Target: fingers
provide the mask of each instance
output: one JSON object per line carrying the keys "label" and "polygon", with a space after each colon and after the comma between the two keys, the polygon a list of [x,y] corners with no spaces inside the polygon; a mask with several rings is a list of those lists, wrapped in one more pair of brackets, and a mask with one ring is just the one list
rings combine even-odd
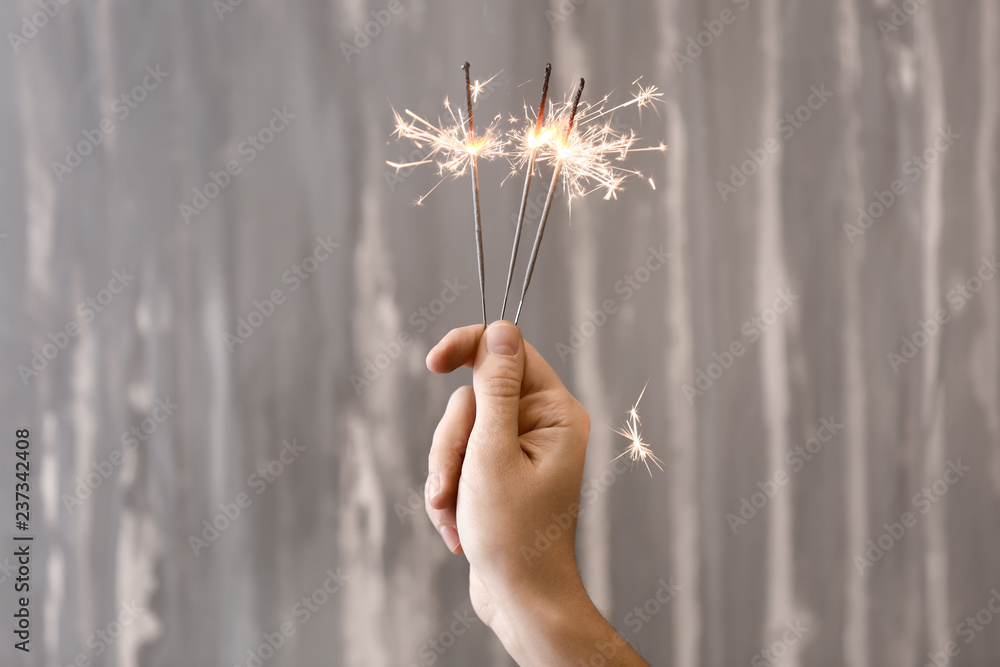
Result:
{"label": "fingers", "polygon": [[[463,366],[473,366],[484,330],[481,324],[452,329],[427,355],[426,364],[431,372],[447,374]],[[524,393],[549,389],[565,389],[556,373],[537,350],[525,340]]]}
{"label": "fingers", "polygon": [[428,499],[432,507],[439,509],[454,508],[457,498],[458,483],[463,459],[470,435],[475,421],[476,411],[475,395],[471,386],[463,386],[456,390],[450,398],[444,414],[435,431],[429,456],[428,475]]}
{"label": "fingers", "polygon": [[449,550],[460,554],[460,543],[457,531],[456,506],[459,478],[470,434],[474,425],[476,413],[475,398],[472,387],[464,386],[455,391],[450,398],[444,414],[435,431],[429,457],[428,467],[429,471],[425,496],[425,506],[428,514]]}
{"label": "fingers", "polygon": [[498,454],[520,451],[518,443],[519,429],[519,408],[525,364],[525,349],[520,331],[512,322],[498,321],[491,324],[480,341],[475,358],[473,381],[477,405],[476,438],[478,452]]}
{"label": "fingers", "polygon": [[449,373],[464,365],[471,366],[474,361],[479,342],[484,330],[483,325],[477,324],[451,330],[427,355],[426,364],[429,370],[436,373]]}

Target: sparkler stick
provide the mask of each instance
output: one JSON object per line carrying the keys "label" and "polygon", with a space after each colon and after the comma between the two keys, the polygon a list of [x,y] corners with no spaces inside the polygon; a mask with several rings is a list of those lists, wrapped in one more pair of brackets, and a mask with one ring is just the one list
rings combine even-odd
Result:
{"label": "sparkler stick", "polygon": [[501,314],[503,320],[516,261],[522,228],[527,206],[530,186],[537,154],[541,142],[540,135],[544,115],[551,69],[551,64],[546,64],[545,73],[540,101],[534,130],[529,132],[526,138],[530,143],[531,147],[530,156],[528,162],[519,213],[515,228],[515,232],[504,297]]}
{"label": "sparkler stick", "polygon": [[[555,165],[546,200],[543,209],[528,265],[520,299],[514,321],[517,324],[524,300],[530,281],[539,250],[548,216],[555,196],[559,177],[563,164],[562,159],[558,159]],[[563,139],[564,146],[568,142],[573,126],[576,113],[585,83],[582,77],[573,99],[567,126]]]}
{"label": "sparkler stick", "polygon": [[[477,155],[474,151],[471,156],[474,205],[474,214],[477,249],[477,255],[482,304],[484,326],[488,323],[485,299],[485,276],[481,218]],[[468,142],[471,146],[476,146],[473,118],[473,93],[470,78],[470,65],[467,60],[461,67],[465,71],[468,116],[469,134]]]}

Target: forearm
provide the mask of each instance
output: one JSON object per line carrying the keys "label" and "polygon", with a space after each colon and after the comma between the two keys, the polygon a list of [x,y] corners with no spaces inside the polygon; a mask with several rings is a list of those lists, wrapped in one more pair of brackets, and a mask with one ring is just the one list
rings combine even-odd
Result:
{"label": "forearm", "polygon": [[581,584],[578,589],[560,599],[538,600],[525,596],[505,609],[506,624],[510,631],[508,638],[501,637],[507,649],[522,667],[578,667],[582,665],[603,665],[618,667],[648,667],[648,665],[604,618],[589,597]]}

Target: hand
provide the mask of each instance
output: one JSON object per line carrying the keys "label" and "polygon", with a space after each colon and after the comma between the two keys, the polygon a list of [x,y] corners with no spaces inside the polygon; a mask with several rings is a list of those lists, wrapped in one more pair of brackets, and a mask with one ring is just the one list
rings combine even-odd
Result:
{"label": "hand", "polygon": [[462,387],[452,395],[433,437],[426,490],[426,510],[450,551],[464,553],[470,564],[470,595],[475,612],[498,636],[519,664],[561,664],[571,655],[593,653],[594,639],[604,637],[613,656],[635,655],[602,618],[589,599],[578,574],[575,556],[575,534],[590,417],[538,352],[523,339],[516,325],[500,320],[485,330],[481,324],[453,330],[427,355],[427,367],[436,373],[448,373],[464,365],[473,367],[473,387]]}

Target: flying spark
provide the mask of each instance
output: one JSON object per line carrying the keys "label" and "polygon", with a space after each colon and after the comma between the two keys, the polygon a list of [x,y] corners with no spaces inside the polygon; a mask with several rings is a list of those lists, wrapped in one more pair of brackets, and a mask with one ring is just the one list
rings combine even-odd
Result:
{"label": "flying spark", "polygon": [[652,474],[648,461],[651,460],[662,471],[662,461],[651,450],[648,443],[643,442],[639,429],[641,424],[637,409],[646,389],[645,385],[639,397],[628,413],[629,417],[625,424],[615,432],[630,440],[630,444],[615,460],[627,455],[633,462],[640,461],[647,467],[647,471]]}

